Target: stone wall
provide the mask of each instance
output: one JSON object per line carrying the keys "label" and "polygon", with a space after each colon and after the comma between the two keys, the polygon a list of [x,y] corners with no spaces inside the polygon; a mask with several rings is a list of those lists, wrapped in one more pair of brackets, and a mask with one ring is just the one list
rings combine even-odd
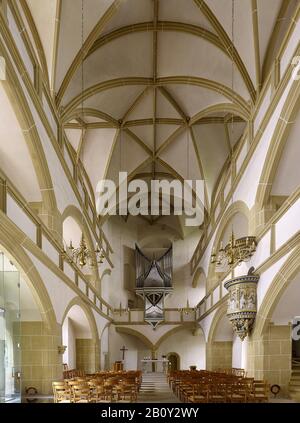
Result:
{"label": "stone wall", "polygon": [[28,387],[35,387],[39,394],[52,394],[52,380],[62,380],[62,355],[58,353],[58,346],[61,345],[61,329],[58,324],[56,334],[50,333],[43,322],[33,321],[35,322],[28,322],[14,323],[13,328],[14,360],[16,369],[21,368],[21,391],[23,395]]}
{"label": "stone wall", "polygon": [[207,369],[212,371],[218,369],[227,369],[232,367],[232,341],[215,341],[207,345],[206,355],[207,365]]}
{"label": "stone wall", "polygon": [[280,396],[288,396],[288,385],[290,380],[291,374],[292,346],[291,331],[291,326],[287,325],[281,326],[277,326],[271,323],[262,338],[249,340],[248,352],[247,371],[249,375],[261,380],[267,380],[270,385],[277,384],[281,387]]}
{"label": "stone wall", "polygon": [[76,367],[78,370],[82,370],[86,373],[93,373],[99,370],[100,362],[100,349],[99,344],[92,339],[76,339]]}

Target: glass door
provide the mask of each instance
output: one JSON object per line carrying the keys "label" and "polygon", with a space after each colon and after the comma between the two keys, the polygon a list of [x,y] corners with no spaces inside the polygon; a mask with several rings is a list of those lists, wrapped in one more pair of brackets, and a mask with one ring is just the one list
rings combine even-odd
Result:
{"label": "glass door", "polygon": [[21,402],[20,391],[20,384],[21,374],[20,370],[21,364],[20,333],[20,276],[18,271],[6,256],[0,251],[0,402]]}

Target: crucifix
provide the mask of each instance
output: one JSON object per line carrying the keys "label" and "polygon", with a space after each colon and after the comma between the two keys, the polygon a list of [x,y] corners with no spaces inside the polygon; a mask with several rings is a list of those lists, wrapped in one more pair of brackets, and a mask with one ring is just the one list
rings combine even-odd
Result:
{"label": "crucifix", "polygon": [[119,350],[122,351],[123,355],[122,353],[122,359],[124,362],[125,356],[125,351],[127,351],[129,350],[124,347],[126,346],[124,346]]}

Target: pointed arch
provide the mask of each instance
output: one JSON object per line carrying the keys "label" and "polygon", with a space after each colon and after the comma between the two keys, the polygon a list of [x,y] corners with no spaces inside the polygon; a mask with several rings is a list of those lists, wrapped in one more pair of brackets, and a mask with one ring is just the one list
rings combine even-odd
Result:
{"label": "pointed arch", "polygon": [[75,298],[71,300],[64,313],[61,324],[62,323],[63,324],[68,313],[71,309],[75,305],[80,307],[83,311],[88,321],[90,327],[92,338],[95,343],[98,343],[100,338],[99,339],[99,334],[95,318],[91,309],[80,297],[75,297]]}
{"label": "pointed arch", "polygon": [[14,265],[19,271],[29,288],[37,305],[43,321],[47,330],[48,330],[50,334],[56,334],[58,326],[54,309],[50,297],[39,273],[33,263],[20,244],[16,243],[13,237],[6,230],[2,228],[0,232],[0,247],[4,254],[13,261]]}
{"label": "pointed arch", "polygon": [[300,86],[299,81],[295,81],[292,85],[279,118],[271,140],[266,158],[264,164],[263,170],[260,178],[255,201],[259,210],[268,204],[273,182],[279,162],[288,138],[293,122],[300,107]]}

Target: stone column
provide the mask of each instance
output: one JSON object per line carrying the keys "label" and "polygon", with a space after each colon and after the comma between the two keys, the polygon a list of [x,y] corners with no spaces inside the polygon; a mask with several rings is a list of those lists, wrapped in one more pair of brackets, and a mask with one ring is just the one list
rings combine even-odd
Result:
{"label": "stone column", "polygon": [[86,373],[93,373],[100,370],[100,346],[99,342],[100,341],[96,342],[92,339],[76,339],[76,367],[78,370],[82,370]]}
{"label": "stone column", "polygon": [[[52,381],[58,381],[62,379],[62,355],[57,351],[62,342],[61,337],[61,327],[57,324],[57,331],[51,334],[44,323],[40,321],[33,321],[31,322],[15,322],[13,328],[13,340],[15,356],[15,366],[21,369],[21,391],[23,395],[26,391],[26,388],[31,387],[36,388],[39,394],[47,395],[52,394]],[[20,354],[17,353],[18,349],[18,344],[20,344]]]}
{"label": "stone column", "polygon": [[289,325],[283,325],[281,326],[270,323],[267,328],[266,332],[261,338],[250,338],[248,346],[248,375],[260,380],[266,380],[270,385],[277,384],[281,387],[280,396],[284,397],[288,395],[288,386],[291,376],[292,349],[291,326]]}
{"label": "stone column", "polygon": [[232,341],[214,341],[210,343],[207,343],[206,348],[206,369],[212,371],[219,369],[228,369],[232,367]]}

